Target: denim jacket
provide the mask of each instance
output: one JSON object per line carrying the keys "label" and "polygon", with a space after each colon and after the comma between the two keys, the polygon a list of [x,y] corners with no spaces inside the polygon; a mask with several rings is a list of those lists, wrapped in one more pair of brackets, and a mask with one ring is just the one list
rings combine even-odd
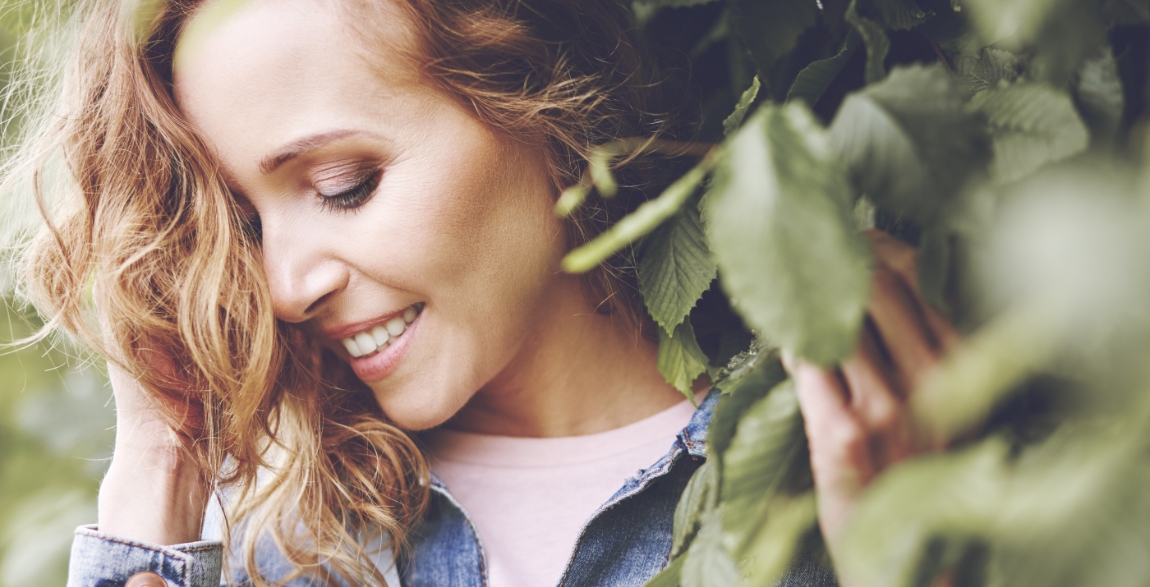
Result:
{"label": "denim jacket", "polygon": [[[631,478],[594,514],[582,529],[558,587],[606,587],[641,586],[667,564],[671,546],[674,510],[687,481],[706,458],[706,437],[720,392],[712,390],[677,438],[666,455]],[[149,571],[162,575],[170,587],[216,587],[220,579],[222,547],[217,540],[163,547],[126,540],[98,532],[94,527],[78,528],[72,551],[68,587],[120,587],[135,573]],[[432,477],[430,508],[414,534],[412,548],[396,565],[403,587],[486,587],[489,583],[485,554],[472,519],[440,481]],[[834,574],[811,561],[803,560],[782,583],[782,587],[835,587]],[[273,550],[257,555],[260,568],[276,568],[284,563]],[[319,584],[302,578],[288,584],[292,587],[308,587]]]}

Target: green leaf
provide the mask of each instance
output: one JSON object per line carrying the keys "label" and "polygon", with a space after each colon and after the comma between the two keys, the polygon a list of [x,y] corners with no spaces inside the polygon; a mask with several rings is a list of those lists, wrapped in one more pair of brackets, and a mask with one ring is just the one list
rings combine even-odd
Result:
{"label": "green leaf", "polygon": [[677,557],[684,551],[700,526],[702,517],[716,507],[719,494],[719,481],[718,466],[711,460],[707,460],[693,474],[678,502],[674,516],[671,557]]}
{"label": "green leaf", "polygon": [[965,0],[963,6],[974,29],[978,31],[986,45],[993,44],[1005,49],[1019,52],[1028,51],[1035,55],[1028,70],[1038,79],[1047,81],[1058,87],[1062,86],[1087,58],[1097,54],[1106,43],[1106,24],[1100,3],[1096,0]]}
{"label": "green leaf", "polygon": [[1044,84],[1030,83],[1017,83],[1010,86],[983,91],[975,95],[970,104],[971,109],[986,118],[991,134],[994,150],[992,176],[1000,182],[1016,181],[1030,175],[1044,165],[1063,160],[1085,150],[1089,141],[1089,134],[1068,96]]}
{"label": "green leaf", "polygon": [[594,150],[589,157],[589,174],[595,187],[603,197],[612,198],[617,192],[618,186],[610,168],[612,159],[616,154],[616,150],[601,147]]}
{"label": "green leaf", "polygon": [[908,30],[926,22],[934,14],[924,12],[914,0],[858,0],[857,10],[862,14],[889,29],[896,30]]}
{"label": "green leaf", "polygon": [[1123,87],[1112,50],[1108,47],[1101,56],[1086,61],[1078,73],[1073,89],[1082,117],[1096,138],[1104,140],[1112,139],[1117,133],[1122,120],[1125,102]]}
{"label": "green leaf", "polygon": [[945,312],[949,309],[945,294],[951,267],[950,259],[951,255],[950,238],[951,234],[949,230],[941,227],[928,227],[923,233],[919,243],[916,268],[918,284],[922,297],[936,308]]}
{"label": "green leaf", "polygon": [[707,370],[707,358],[699,347],[689,320],[684,320],[674,330],[673,335],[668,335],[663,329],[659,330],[659,345],[657,359],[658,370],[670,384],[680,391],[694,404],[696,400],[692,390],[692,383]]}
{"label": "green leaf", "polygon": [[734,110],[723,122],[724,134],[729,135],[736,130],[743,122],[748,111],[759,93],[761,85],[757,74],[753,79],[750,87],[742,93],[740,98]]}
{"label": "green leaf", "polygon": [[722,517],[718,509],[708,515],[688,551],[681,572],[682,587],[736,587],[739,579],[738,570],[735,564],[723,543]]}
{"label": "green leaf", "polygon": [[768,520],[770,510],[776,496],[783,492],[808,489],[810,478],[806,438],[793,382],[788,379],[778,385],[746,412],[729,447],[722,455],[722,479],[723,527],[737,546],[736,553],[742,554],[742,549]]}
{"label": "green leaf", "polygon": [[981,425],[1005,394],[1044,364],[1050,357],[1060,333],[1055,324],[1061,312],[1059,306],[1033,301],[1023,308],[1006,313],[965,340],[962,347],[952,352],[935,372],[925,381],[911,398],[910,407],[916,422],[939,441],[945,441]]}
{"label": "green leaf", "polygon": [[851,0],[845,15],[845,19],[859,34],[866,48],[867,54],[865,73],[865,81],[869,84],[877,82],[883,78],[886,74],[884,63],[890,48],[890,42],[882,26],[872,20],[860,15],[858,11],[858,0]]}
{"label": "green leaf", "polygon": [[744,43],[760,73],[767,73],[777,61],[792,50],[803,32],[817,24],[819,16],[819,5],[811,0],[732,0],[732,20],[733,28]]}
{"label": "green leaf", "polygon": [[645,246],[638,270],[640,291],[650,314],[664,331],[671,332],[681,323],[709,287],[716,274],[716,266],[706,242],[698,206],[683,206],[672,220],[652,234]]}
{"label": "green leaf", "polygon": [[681,574],[683,565],[686,559],[684,555],[671,560],[668,565],[654,577],[644,584],[644,587],[680,587],[681,583]]}
{"label": "green leaf", "polygon": [[1105,11],[1112,23],[1122,25],[1136,25],[1150,23],[1150,1],[1146,0],[1108,0],[1104,6]]}
{"label": "green leaf", "polygon": [[861,38],[857,31],[852,30],[848,35],[841,50],[833,57],[813,62],[804,68],[799,74],[789,90],[786,101],[802,100],[809,106],[813,108],[846,64],[862,45]]}
{"label": "green leaf", "polygon": [[590,190],[590,185],[585,183],[578,183],[565,189],[562,193],[557,201],[554,212],[559,217],[566,217],[583,204]]}
{"label": "green leaf", "polygon": [[568,272],[579,273],[588,271],[627,245],[658,227],[663,222],[674,215],[690,197],[706,175],[707,171],[703,165],[694,168],[673,183],[658,197],[643,204],[631,214],[623,218],[597,238],[568,254],[563,260],[563,269]]}
{"label": "green leaf", "polygon": [[954,78],[940,64],[931,67],[915,66],[894,69],[886,80],[851,95],[845,100],[830,127],[831,140],[856,189],[884,208],[896,214],[909,216],[924,224],[931,222],[963,187],[968,177],[985,165],[989,150],[980,123],[965,110],[962,92]]}
{"label": "green leaf", "polygon": [[853,225],[849,188],[831,150],[829,140],[805,105],[794,103],[782,106],[763,106],[728,142],[728,153],[717,169],[704,217],[708,236],[719,265],[723,285],[738,312],[768,339],[818,364],[831,364],[849,356],[854,346],[870,291],[870,250]]}
{"label": "green leaf", "polygon": [[711,3],[719,0],[640,0],[635,4],[640,4],[651,7],[658,8],[679,8],[695,6]]}
{"label": "green leaf", "polygon": [[954,58],[954,65],[956,72],[963,81],[966,88],[971,94],[984,90],[996,87],[1002,82],[1013,82],[1021,76],[1024,68],[1024,62],[1022,58],[1012,52],[992,47],[983,47],[977,56],[959,55]]}
{"label": "green leaf", "polygon": [[746,549],[747,556],[740,565],[748,585],[776,585],[788,569],[802,538],[817,525],[817,512],[815,495],[812,490],[796,497],[777,496],[771,501],[764,524],[756,530]]}
{"label": "green leaf", "polygon": [[709,432],[708,445],[711,454],[721,455],[727,450],[735,435],[738,424],[748,409],[762,398],[771,390],[786,379],[787,375],[776,353],[763,352],[753,368],[741,376],[725,380],[721,388],[724,393],[716,407]]}

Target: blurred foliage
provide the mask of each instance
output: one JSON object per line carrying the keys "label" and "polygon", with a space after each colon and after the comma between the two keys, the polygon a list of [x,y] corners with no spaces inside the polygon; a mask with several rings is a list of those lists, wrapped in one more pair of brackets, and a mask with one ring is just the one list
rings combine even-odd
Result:
{"label": "blurred foliage", "polygon": [[[632,242],[640,253],[640,292],[661,329],[659,367],[671,384],[688,393],[693,375],[709,372],[723,393],[711,432],[712,459],[691,480],[676,511],[672,564],[650,584],[693,586],[773,585],[787,572],[795,552],[827,552],[817,529],[807,444],[793,387],[778,362],[780,349],[832,368],[853,351],[869,295],[872,259],[859,230],[877,227],[918,248],[918,285],[928,300],[953,318],[966,340],[912,396],[907,407],[923,443],[948,449],[896,465],[868,488],[832,549],[841,581],[853,587],[982,586],[1133,586],[1150,584],[1150,493],[1144,491],[1150,470],[1150,174],[1146,111],[1150,66],[1150,1],[1130,0],[635,0],[635,20],[680,78],[703,119],[695,140],[715,144],[704,159],[667,192],[567,259],[569,270],[583,270]],[[607,169],[591,177],[595,187],[614,185]],[[750,337],[750,350],[731,356]]]}
{"label": "blurred foliage", "polygon": [[[34,313],[14,303],[11,276],[5,273],[0,279],[0,345],[0,388],[0,587],[40,587],[65,584],[68,558],[74,527],[95,522],[97,484],[105,471],[114,438],[114,417],[105,378],[93,368],[80,369],[81,362],[68,354],[66,348],[46,342],[30,346],[8,345],[30,335],[39,324]],[[33,46],[32,30],[42,24],[38,21],[56,13],[62,4],[54,2],[0,1],[0,87],[6,87],[0,111],[0,143],[9,147],[23,124],[21,100],[32,97],[33,88],[24,88],[18,93],[8,92],[18,60],[35,54],[42,48]],[[2,210],[0,242],[8,245],[19,240],[14,228],[28,226],[28,211],[6,202]]]}

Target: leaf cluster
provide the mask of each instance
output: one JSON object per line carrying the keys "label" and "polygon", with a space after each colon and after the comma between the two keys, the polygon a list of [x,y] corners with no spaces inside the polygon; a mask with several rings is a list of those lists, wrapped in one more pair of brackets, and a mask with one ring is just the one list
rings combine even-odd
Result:
{"label": "leaf cluster", "polygon": [[[917,432],[946,450],[896,466],[868,488],[836,546],[836,571],[854,587],[905,585],[1130,585],[1147,583],[1150,572],[1141,553],[1150,545],[1150,501],[1141,490],[1148,470],[1150,314],[1142,308],[1150,295],[1150,170],[1144,153],[1150,29],[1150,3],[1140,0],[638,0],[636,26],[694,75],[692,99],[699,104],[698,142],[713,145],[685,175],[610,231],[566,258],[567,270],[585,271],[627,245],[639,251],[640,291],[659,332],[659,370],[687,396],[704,374],[722,391],[708,443],[711,456],[690,481],[676,510],[671,563],[650,585],[715,586],[775,584],[797,565],[824,564],[805,437],[793,386],[777,358],[781,349],[831,368],[853,353],[869,298],[873,261],[863,229],[884,229],[917,248],[921,292],[965,332],[965,343],[909,401]],[[590,176],[600,194],[610,194],[611,170],[600,164]],[[618,143],[602,147],[610,157],[626,149]],[[567,214],[578,201],[568,198],[557,211]]]}

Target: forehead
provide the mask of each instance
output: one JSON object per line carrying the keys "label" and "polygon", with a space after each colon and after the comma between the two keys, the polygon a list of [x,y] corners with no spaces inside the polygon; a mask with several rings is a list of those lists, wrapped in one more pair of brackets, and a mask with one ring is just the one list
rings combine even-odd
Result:
{"label": "forehead", "polygon": [[[373,110],[381,99],[424,91],[413,59],[415,41],[398,8],[386,1],[373,1],[368,7],[326,0],[210,0],[192,15],[179,39],[173,69],[175,97],[182,114],[226,156],[229,151],[270,148],[274,142],[292,140],[310,124],[355,124],[357,120],[340,120]],[[367,36],[351,25],[363,10],[370,10],[372,32]]]}

